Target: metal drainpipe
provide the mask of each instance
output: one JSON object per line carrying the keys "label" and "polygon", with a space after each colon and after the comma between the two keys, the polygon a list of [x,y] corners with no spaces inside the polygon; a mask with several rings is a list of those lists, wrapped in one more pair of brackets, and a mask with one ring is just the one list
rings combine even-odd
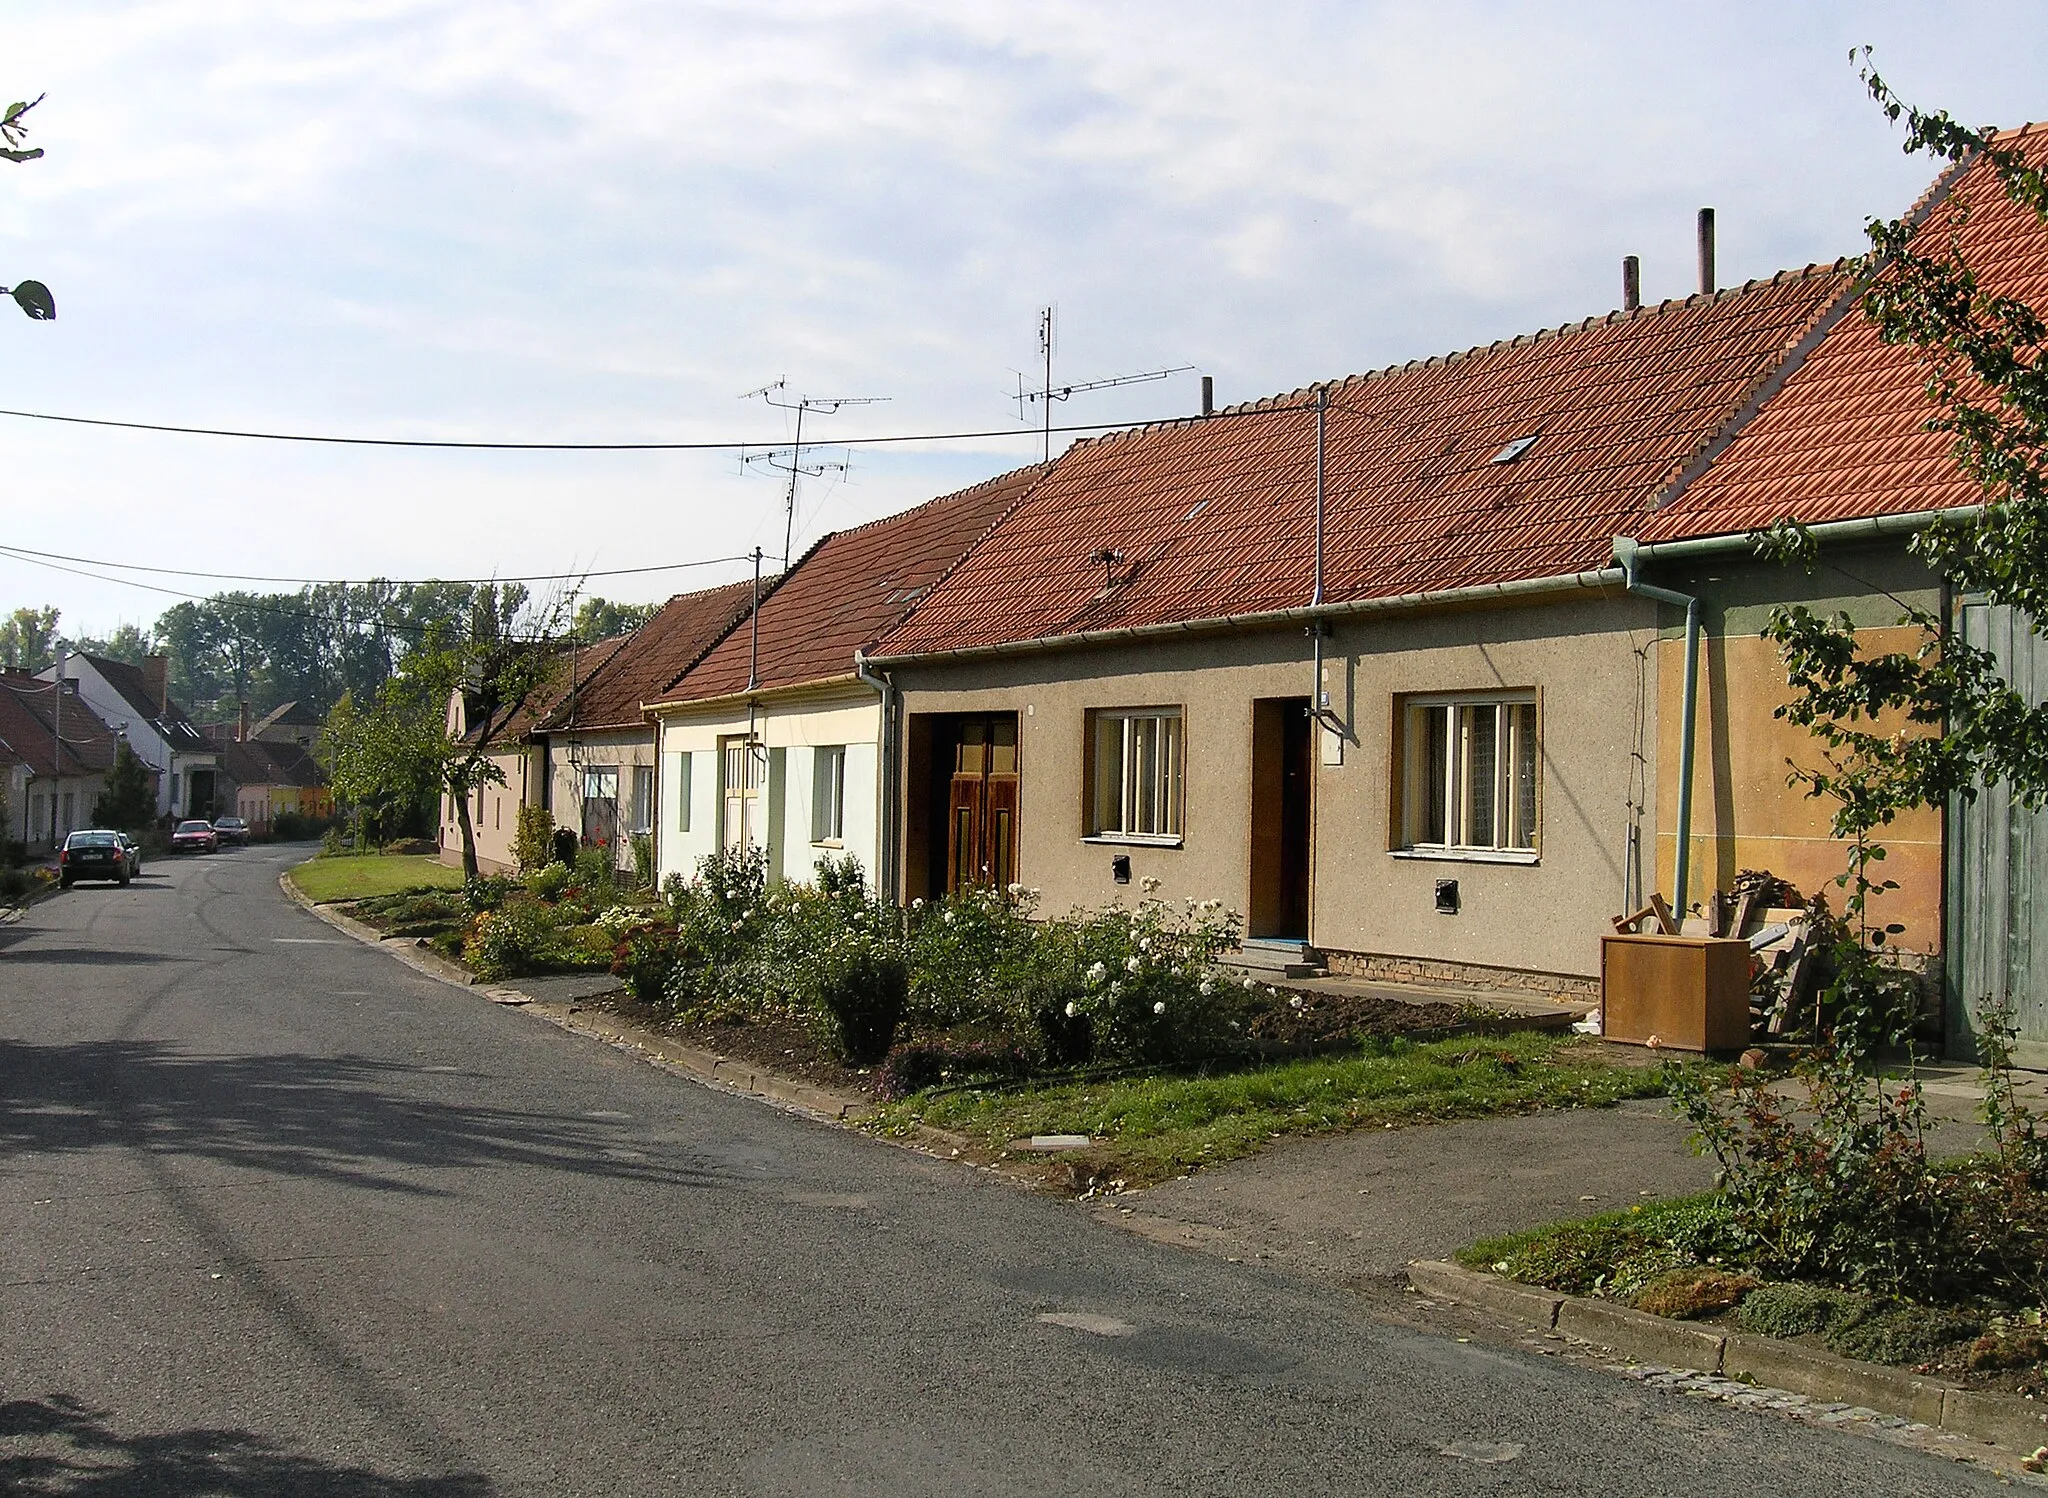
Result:
{"label": "metal drainpipe", "polygon": [[875,876],[877,893],[892,901],[899,900],[901,892],[896,888],[896,805],[899,777],[895,690],[888,674],[871,668],[863,651],[856,650],[854,657],[856,677],[880,693],[880,741],[878,747],[880,790]]}
{"label": "metal drainpipe", "polygon": [[1638,544],[1633,538],[1617,537],[1613,544],[1614,559],[1623,568],[1627,592],[1686,609],[1686,653],[1681,712],[1681,742],[1679,762],[1679,795],[1676,831],[1676,862],[1674,874],[1674,915],[1682,921],[1686,912],[1690,873],[1690,843],[1694,776],[1700,617],[1700,598],[1641,582],[1638,573]]}
{"label": "metal drainpipe", "polygon": [[[1329,404],[1327,384],[1317,388],[1315,409],[1314,474],[1313,592],[1311,607],[1320,607],[1325,601],[1324,574],[1325,482],[1326,467],[1325,458],[1326,417]],[[1310,622],[1309,631],[1312,637],[1313,671],[1310,717],[1320,723],[1327,698],[1323,690],[1323,636],[1326,625],[1318,617]]]}

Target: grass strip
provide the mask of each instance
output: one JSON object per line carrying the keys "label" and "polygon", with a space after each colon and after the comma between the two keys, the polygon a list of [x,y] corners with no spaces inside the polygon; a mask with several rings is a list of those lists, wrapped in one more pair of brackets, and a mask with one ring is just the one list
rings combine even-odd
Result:
{"label": "grass strip", "polygon": [[365,854],[317,857],[293,868],[288,875],[301,892],[316,903],[358,900],[420,888],[460,888],[463,883],[462,870],[441,864],[433,855],[395,855]]}
{"label": "grass strip", "polygon": [[887,1133],[907,1133],[919,1123],[964,1134],[997,1149],[1033,1134],[1086,1134],[1097,1140],[1093,1162],[1133,1187],[1180,1175],[1197,1166],[1247,1156],[1279,1137],[1337,1132],[1367,1126],[1530,1111],[1538,1108],[1605,1106],[1630,1098],[1661,1095],[1665,1089],[1658,1070],[1605,1064],[1582,1042],[1529,1032],[1486,1038],[1460,1037],[1428,1042],[1383,1041],[1356,1051],[1231,1070],[1047,1085],[975,1088],[919,1095],[879,1110],[870,1126]]}

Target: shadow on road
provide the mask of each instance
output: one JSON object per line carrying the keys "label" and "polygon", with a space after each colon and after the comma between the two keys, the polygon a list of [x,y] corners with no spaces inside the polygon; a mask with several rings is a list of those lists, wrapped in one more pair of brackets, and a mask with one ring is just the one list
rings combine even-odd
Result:
{"label": "shadow on road", "polygon": [[249,1431],[201,1428],[123,1436],[109,1428],[108,1415],[61,1394],[42,1400],[14,1400],[0,1407],[0,1492],[46,1498],[123,1498],[148,1494],[155,1498],[271,1498],[486,1498],[495,1490],[482,1475],[472,1474],[417,1478],[389,1477],[365,1468],[335,1466],[285,1450]]}
{"label": "shadow on road", "polygon": [[36,947],[19,952],[16,965],[137,966],[190,962],[191,958],[174,954],[95,948],[61,947]]}
{"label": "shadow on road", "polygon": [[157,1156],[196,1158],[281,1174],[424,1195],[449,1193],[399,1172],[509,1167],[545,1169],[673,1186],[706,1187],[728,1183],[729,1173],[701,1159],[667,1162],[623,1151],[617,1129],[584,1120],[419,1095],[456,1079],[424,1076],[417,1067],[361,1058],[284,1055],[197,1057],[156,1043],[111,1040],[43,1045],[0,1040],[0,1155],[135,1148]]}

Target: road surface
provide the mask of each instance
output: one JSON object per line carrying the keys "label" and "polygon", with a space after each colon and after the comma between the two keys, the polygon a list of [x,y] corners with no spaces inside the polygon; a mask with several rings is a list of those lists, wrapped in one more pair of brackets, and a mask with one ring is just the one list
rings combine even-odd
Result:
{"label": "road surface", "polygon": [[275,879],[303,850],[256,848],[157,864],[131,889],[78,887],[0,934],[0,1492],[110,1495],[287,1494],[360,1498],[679,1494],[1649,1494],[1902,1495],[1993,1490],[1995,1477],[1879,1441],[1669,1395],[1567,1363],[1385,1324],[1343,1290],[1151,1242],[997,1180],[695,1084],[413,972],[290,905]]}

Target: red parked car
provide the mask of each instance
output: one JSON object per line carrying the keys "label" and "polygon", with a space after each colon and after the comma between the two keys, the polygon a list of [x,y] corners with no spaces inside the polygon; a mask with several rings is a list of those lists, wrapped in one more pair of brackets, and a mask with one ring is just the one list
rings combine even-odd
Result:
{"label": "red parked car", "polygon": [[217,851],[219,844],[218,836],[210,822],[195,819],[180,822],[173,831],[170,841],[171,852],[200,851],[210,853]]}

